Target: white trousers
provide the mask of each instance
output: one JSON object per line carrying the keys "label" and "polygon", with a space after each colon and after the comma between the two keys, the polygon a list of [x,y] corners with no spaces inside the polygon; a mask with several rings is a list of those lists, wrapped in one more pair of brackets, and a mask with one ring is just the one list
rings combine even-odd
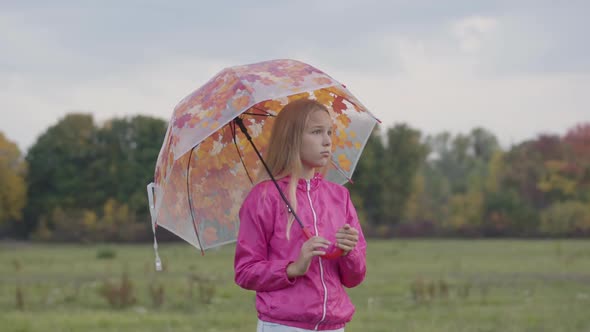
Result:
{"label": "white trousers", "polygon": [[[275,323],[266,322],[264,321],[258,320],[257,332],[313,332],[313,330],[310,330],[299,328],[287,326]],[[344,332],[344,328],[334,330],[327,330],[324,332]]]}

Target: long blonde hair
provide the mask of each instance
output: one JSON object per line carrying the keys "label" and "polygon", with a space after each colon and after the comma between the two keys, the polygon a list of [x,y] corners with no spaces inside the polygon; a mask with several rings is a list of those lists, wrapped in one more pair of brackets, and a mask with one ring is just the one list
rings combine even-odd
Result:
{"label": "long blonde hair", "polygon": [[[329,114],[328,109],[322,104],[315,100],[307,99],[299,99],[286,104],[275,118],[268,146],[265,155],[265,160],[273,176],[277,179],[290,175],[290,179],[288,187],[288,199],[294,211],[297,211],[296,189],[303,167],[300,154],[303,136],[306,125],[311,114],[317,111],[323,111]],[[258,174],[258,182],[266,180],[270,178],[264,168]],[[286,235],[288,240],[291,227],[294,220],[293,214],[289,214]],[[327,166],[324,166],[320,171],[323,175],[327,171]]]}

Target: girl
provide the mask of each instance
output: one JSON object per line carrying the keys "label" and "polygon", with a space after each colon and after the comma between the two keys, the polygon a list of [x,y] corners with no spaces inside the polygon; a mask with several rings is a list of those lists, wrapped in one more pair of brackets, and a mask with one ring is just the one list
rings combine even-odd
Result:
{"label": "girl", "polygon": [[[331,151],[332,120],[326,107],[314,100],[300,99],[285,106],[276,118],[271,135],[266,158],[267,165],[304,226],[311,231],[312,237],[308,239],[297,223],[293,228],[294,218],[268,175],[264,172],[244,201],[240,210],[240,226],[236,249],[234,266],[236,283],[243,288],[256,291],[256,304],[259,332],[284,331],[344,331],[345,324],[351,320],[355,309],[343,287],[356,287],[363,281],[366,271],[366,243],[347,189],[340,185],[326,181],[322,177],[330,161]],[[342,250],[342,255],[334,259],[322,258],[332,242]]]}

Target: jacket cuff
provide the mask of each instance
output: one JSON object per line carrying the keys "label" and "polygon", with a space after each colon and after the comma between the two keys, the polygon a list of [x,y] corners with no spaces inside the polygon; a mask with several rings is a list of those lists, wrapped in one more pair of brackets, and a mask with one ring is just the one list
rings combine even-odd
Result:
{"label": "jacket cuff", "polygon": [[341,258],[345,260],[354,260],[358,257],[360,250],[356,247],[355,247],[345,255],[344,254]]}
{"label": "jacket cuff", "polygon": [[287,273],[287,269],[290,264],[294,262],[295,261],[288,261],[284,260],[286,261],[278,261],[277,264],[280,268],[280,273],[284,276],[284,280],[285,280],[288,286],[290,286],[294,284],[297,279],[297,277],[289,278]]}

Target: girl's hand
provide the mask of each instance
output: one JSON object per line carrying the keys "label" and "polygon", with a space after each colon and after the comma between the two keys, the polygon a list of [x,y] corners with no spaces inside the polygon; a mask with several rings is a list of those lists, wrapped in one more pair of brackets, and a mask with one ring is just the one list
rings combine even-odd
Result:
{"label": "girl's hand", "polygon": [[343,250],[345,256],[349,252],[355,248],[359,239],[359,234],[358,230],[352,227],[348,224],[346,224],[338,230],[335,236],[336,238],[336,242],[337,246]]}
{"label": "girl's hand", "polygon": [[314,236],[308,240],[302,245],[300,253],[298,259],[294,262],[288,265],[287,270],[287,274],[289,278],[305,275],[310,267],[312,258],[315,256],[320,256],[326,254],[324,249],[329,248],[330,242],[322,237]]}

